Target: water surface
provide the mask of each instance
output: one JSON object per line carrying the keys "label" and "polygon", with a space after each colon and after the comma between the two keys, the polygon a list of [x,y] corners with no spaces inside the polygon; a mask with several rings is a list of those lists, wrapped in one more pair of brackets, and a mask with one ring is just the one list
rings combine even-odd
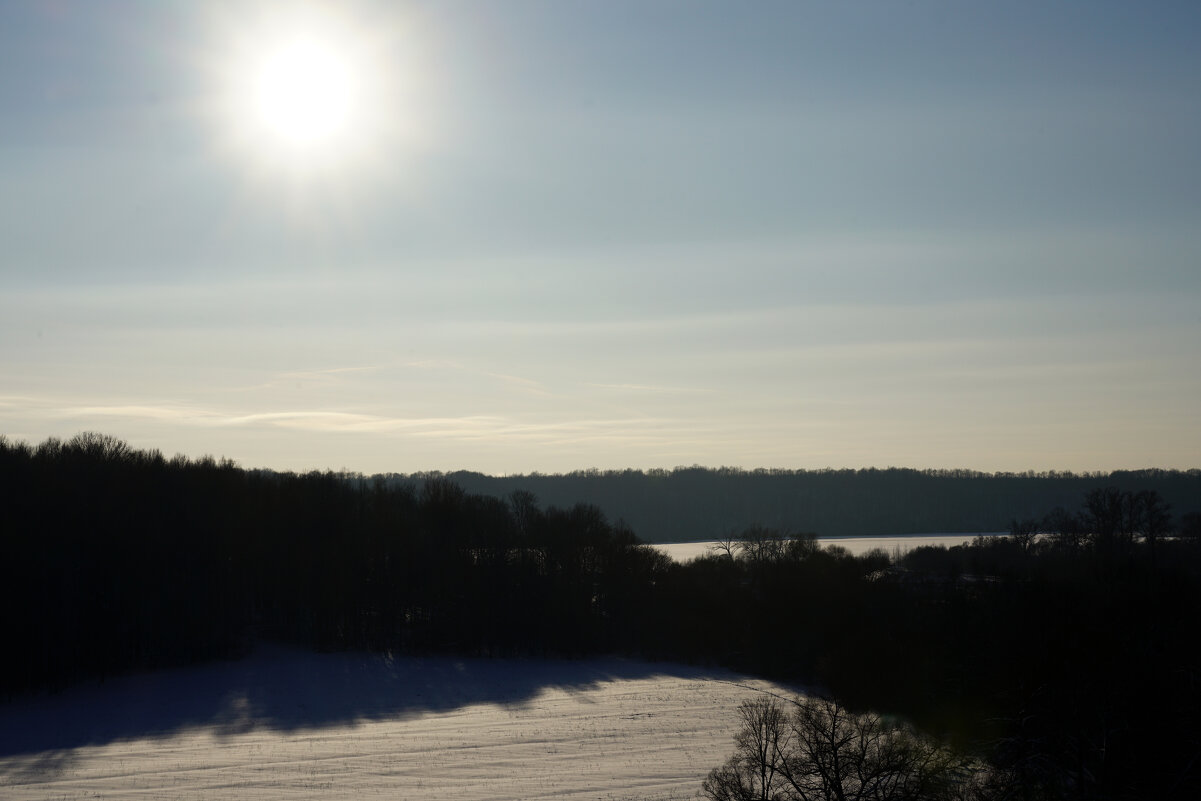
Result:
{"label": "water surface", "polygon": [[[897,553],[904,553],[919,547],[929,545],[939,545],[950,547],[968,542],[980,535],[973,533],[958,533],[954,534],[927,534],[876,536],[818,537],[820,546],[837,545],[848,550],[854,555],[861,555],[873,549],[882,549],[891,555]],[[685,562],[710,552],[716,543],[711,540],[663,544],[654,545],[678,562]],[[1001,536],[1004,532],[986,532],[982,536]]]}

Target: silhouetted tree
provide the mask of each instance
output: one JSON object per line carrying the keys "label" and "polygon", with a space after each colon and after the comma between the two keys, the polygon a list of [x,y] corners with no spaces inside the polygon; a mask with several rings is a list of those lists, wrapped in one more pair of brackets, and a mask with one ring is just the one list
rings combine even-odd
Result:
{"label": "silhouetted tree", "polygon": [[716,555],[723,556],[727,559],[733,560],[737,556],[739,544],[738,537],[732,534],[727,534],[720,537],[710,546],[709,550]]}
{"label": "silhouetted tree", "polygon": [[1043,517],[1042,527],[1049,535],[1053,543],[1061,548],[1069,550],[1079,550],[1087,541],[1087,526],[1079,515],[1071,513],[1062,507],[1056,507]]}
{"label": "silhouetted tree", "polygon": [[780,797],[785,785],[784,776],[787,769],[786,762],[791,758],[788,716],[781,704],[771,698],[765,697],[743,702],[738,709],[740,725],[734,737],[735,752],[722,767],[713,769],[702,784],[702,794],[715,801],[771,801]]}
{"label": "silhouetted tree", "polygon": [[702,795],[714,801],[898,801],[949,798],[963,782],[965,762],[946,749],[899,722],[887,722],[878,715],[853,713],[834,701],[817,698],[796,699],[786,707],[772,697],[744,702],[739,709],[740,727],[735,737],[735,753],[724,765],[711,771],[702,785]]}
{"label": "silhouetted tree", "polygon": [[1156,551],[1159,541],[1170,532],[1172,523],[1169,505],[1165,503],[1158,493],[1153,490],[1142,490],[1135,494],[1136,502],[1140,515],[1140,526],[1143,537],[1149,548],[1153,565],[1156,560]]}
{"label": "silhouetted tree", "polygon": [[736,548],[739,557],[753,564],[762,563],[777,562],[786,556],[791,538],[779,530],[760,525],[753,525],[743,530],[738,536]]}
{"label": "silhouetted tree", "polygon": [[1125,532],[1124,524],[1128,518],[1126,511],[1129,505],[1125,500],[1126,496],[1116,487],[1111,486],[1089,491],[1085,498],[1084,520],[1095,545],[1104,553],[1110,553],[1118,543],[1119,535],[1125,534],[1129,540],[1129,533]]}
{"label": "silhouetted tree", "polygon": [[1032,519],[1026,519],[1019,521],[1015,519],[1010,523],[1010,535],[1023,553],[1027,555],[1037,540],[1040,529],[1038,522]]}

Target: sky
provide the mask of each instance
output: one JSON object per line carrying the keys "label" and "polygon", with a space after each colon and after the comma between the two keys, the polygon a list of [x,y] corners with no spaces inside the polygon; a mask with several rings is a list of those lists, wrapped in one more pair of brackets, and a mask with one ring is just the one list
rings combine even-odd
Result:
{"label": "sky", "polygon": [[990,471],[1201,468],[1201,28],[1197,3],[729,2],[176,2],[8,0],[0,3],[0,436],[29,443],[96,430],[166,454],[225,456],[245,467],[396,472],[469,469],[494,474],[682,466],[967,468]]}

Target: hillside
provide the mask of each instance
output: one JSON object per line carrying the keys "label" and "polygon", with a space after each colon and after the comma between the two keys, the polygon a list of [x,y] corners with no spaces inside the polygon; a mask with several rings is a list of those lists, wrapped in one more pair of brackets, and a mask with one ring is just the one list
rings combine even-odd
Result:
{"label": "hillside", "polygon": [[[985,473],[963,470],[862,469],[858,470],[744,470],[691,467],[672,470],[582,471],[559,475],[538,474],[497,477],[462,470],[444,475],[470,493],[504,497],[517,490],[532,492],[542,503],[565,507],[580,502],[598,506],[610,520],[624,520],[643,541],[654,543],[714,539],[756,524],[797,532],[814,532],[821,536],[854,536],[923,533],[975,533],[1007,530],[1013,518],[1040,518],[1057,507],[1073,509],[1087,491],[1113,485],[1122,490],[1154,490],[1170,504],[1175,515],[1201,511],[1201,470],[1171,471],[1154,469],[1105,473]],[[417,482],[436,474],[391,477],[394,481]]]}
{"label": "hillside", "polygon": [[53,798],[169,797],[175,799],[337,799],[434,797],[453,800],[628,799],[663,801],[693,797],[707,771],[730,753],[738,703],[765,691],[789,693],[786,688],[726,672],[608,658],[580,661],[401,658],[356,653],[318,654],[268,647],[246,660],[143,674],[0,706],[0,795],[11,801]]}

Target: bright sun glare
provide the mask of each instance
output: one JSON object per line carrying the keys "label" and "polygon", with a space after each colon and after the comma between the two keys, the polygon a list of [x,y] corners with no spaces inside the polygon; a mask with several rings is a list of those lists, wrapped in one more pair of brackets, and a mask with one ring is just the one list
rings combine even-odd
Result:
{"label": "bright sun glare", "polygon": [[244,166],[261,175],[281,174],[298,178],[314,174],[342,180],[371,163],[412,120],[399,107],[396,78],[406,70],[396,61],[396,21],[382,25],[350,16],[346,6],[329,3],[243,4],[235,8],[255,10],[215,19],[213,43],[205,67],[216,76],[218,101],[214,107],[220,139]]}
{"label": "bright sun glare", "polygon": [[354,122],[356,79],[345,57],[320,41],[298,40],[283,44],[273,51],[266,52],[251,79],[251,101],[257,121],[269,136],[278,138],[281,143],[302,149],[336,144],[335,140],[346,132]]}

